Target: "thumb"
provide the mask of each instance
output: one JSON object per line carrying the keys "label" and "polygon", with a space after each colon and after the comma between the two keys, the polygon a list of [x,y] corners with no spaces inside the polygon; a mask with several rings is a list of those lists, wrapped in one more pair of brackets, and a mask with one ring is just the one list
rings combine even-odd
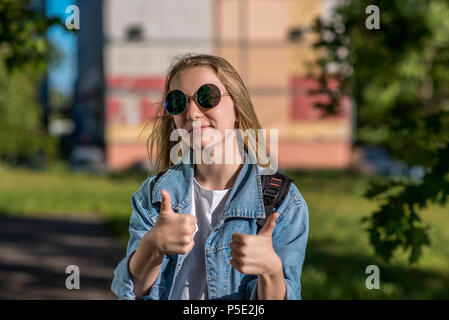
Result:
{"label": "thumb", "polygon": [[271,236],[274,228],[276,224],[276,219],[277,219],[279,215],[276,211],[269,216],[261,230],[259,231],[259,235],[267,236]]}
{"label": "thumb", "polygon": [[161,213],[168,214],[172,213],[173,211],[171,205],[171,198],[169,192],[165,190],[162,190],[161,193],[162,197],[161,208]]}

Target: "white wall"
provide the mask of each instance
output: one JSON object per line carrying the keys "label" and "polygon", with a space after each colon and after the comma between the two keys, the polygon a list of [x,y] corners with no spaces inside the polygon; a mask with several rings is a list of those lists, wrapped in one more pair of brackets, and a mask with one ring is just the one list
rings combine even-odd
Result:
{"label": "white wall", "polygon": [[[212,11],[213,0],[107,0],[104,4],[103,13],[104,11],[105,58],[106,76],[162,76],[168,68],[173,57],[180,54],[189,53],[211,53],[212,49],[213,20]],[[140,26],[142,30],[143,41],[127,41],[126,36],[128,28],[133,26]]]}

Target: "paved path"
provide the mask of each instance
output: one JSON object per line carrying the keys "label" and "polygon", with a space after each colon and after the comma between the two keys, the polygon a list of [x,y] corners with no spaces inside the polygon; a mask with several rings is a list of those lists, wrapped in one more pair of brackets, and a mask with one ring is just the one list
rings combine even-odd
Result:
{"label": "paved path", "polygon": [[[115,295],[110,290],[114,268],[125,254],[125,250],[119,246],[118,240],[107,230],[103,226],[99,218],[22,218],[0,217],[0,299],[116,299]],[[68,265],[78,265],[80,272],[80,290],[67,290],[65,283],[68,276],[65,272]]]}

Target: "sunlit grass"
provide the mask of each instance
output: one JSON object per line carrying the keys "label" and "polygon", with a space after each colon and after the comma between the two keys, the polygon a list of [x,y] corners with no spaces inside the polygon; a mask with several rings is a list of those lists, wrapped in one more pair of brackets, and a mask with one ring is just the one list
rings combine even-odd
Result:
{"label": "sunlit grass", "polygon": [[[389,266],[374,255],[374,251],[369,242],[366,226],[360,222],[361,218],[369,216],[380,204],[366,199],[363,195],[370,178],[356,174],[340,172],[290,172],[309,206],[310,231],[307,252],[302,275],[303,299],[406,299],[449,298],[449,232],[447,228],[449,224],[449,206],[443,207],[433,205],[421,212],[422,221],[430,227],[431,246],[424,248],[422,258],[415,264],[409,265],[407,259],[409,252],[397,251]],[[364,285],[368,276],[365,272],[367,266],[373,264],[380,267],[380,290],[368,290]]]}

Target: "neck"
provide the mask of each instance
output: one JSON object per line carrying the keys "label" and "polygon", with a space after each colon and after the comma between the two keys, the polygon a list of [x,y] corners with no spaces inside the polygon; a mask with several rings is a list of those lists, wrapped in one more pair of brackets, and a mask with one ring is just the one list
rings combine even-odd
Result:
{"label": "neck", "polygon": [[195,177],[198,182],[205,188],[211,190],[219,190],[230,189],[234,184],[240,171],[243,166],[243,158],[239,151],[235,151],[234,161],[230,164],[222,163],[217,163],[207,164],[202,161],[198,164],[195,165]]}

